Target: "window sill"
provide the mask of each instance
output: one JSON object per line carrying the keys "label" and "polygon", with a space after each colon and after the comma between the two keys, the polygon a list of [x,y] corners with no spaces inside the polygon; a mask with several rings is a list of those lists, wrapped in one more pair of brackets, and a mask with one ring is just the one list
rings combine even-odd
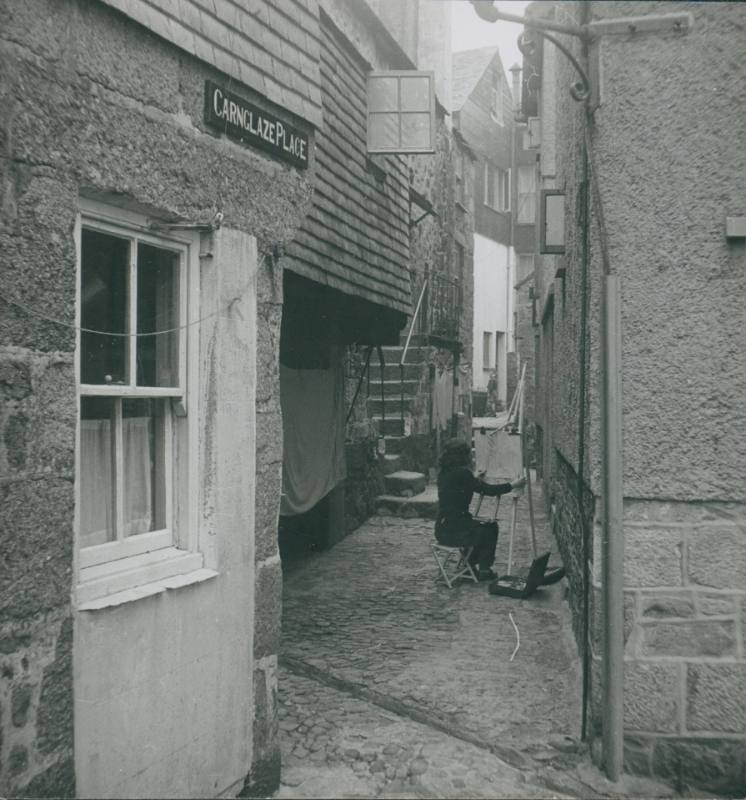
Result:
{"label": "window sill", "polygon": [[511,214],[510,209],[502,209],[496,208],[492,206],[487,203],[483,203],[484,207],[497,214],[503,215],[507,215]]}
{"label": "window sill", "polygon": [[203,569],[203,558],[201,553],[191,553],[172,547],[168,547],[151,552],[81,569],[81,581],[77,587],[77,609],[82,610],[96,610],[129,602],[209,579],[218,574],[214,570]]}

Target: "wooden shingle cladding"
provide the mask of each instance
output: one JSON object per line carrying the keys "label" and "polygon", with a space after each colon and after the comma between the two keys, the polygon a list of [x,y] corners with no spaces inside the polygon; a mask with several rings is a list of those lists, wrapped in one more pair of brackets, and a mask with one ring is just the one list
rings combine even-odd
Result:
{"label": "wooden shingle cladding", "polygon": [[[285,267],[305,277],[348,294],[405,314],[411,311],[409,271],[409,180],[407,162],[403,156],[366,156],[366,76],[368,68],[326,15],[321,16],[321,79],[324,125],[316,134],[314,193],[311,210],[294,241],[286,249]],[[370,169],[370,160],[381,170]]]}
{"label": "wooden shingle cladding", "polygon": [[319,72],[320,42],[318,0],[101,0],[166,40],[316,126],[321,125],[321,94]]}

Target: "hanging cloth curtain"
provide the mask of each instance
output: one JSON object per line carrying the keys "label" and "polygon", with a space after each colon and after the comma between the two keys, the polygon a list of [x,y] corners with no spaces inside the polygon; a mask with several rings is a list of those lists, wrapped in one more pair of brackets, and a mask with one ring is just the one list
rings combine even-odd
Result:
{"label": "hanging cloth curtain", "polygon": [[346,476],[344,449],[344,380],[341,359],[332,357],[329,369],[296,369],[280,364],[280,391],[284,436],[283,461],[283,490],[280,513],[286,516],[301,514],[311,509]]}

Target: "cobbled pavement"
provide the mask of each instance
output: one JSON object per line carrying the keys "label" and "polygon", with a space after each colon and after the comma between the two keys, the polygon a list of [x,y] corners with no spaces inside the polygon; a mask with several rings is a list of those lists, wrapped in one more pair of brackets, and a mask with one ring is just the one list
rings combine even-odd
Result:
{"label": "cobbled pavement", "polygon": [[[275,797],[520,797],[665,796],[666,789],[646,782],[629,787],[607,784],[590,765],[586,746],[580,742],[580,672],[563,582],[541,589],[527,601],[490,596],[485,583],[461,582],[450,589],[436,579],[437,568],[431,554],[432,520],[375,516],[328,552],[317,554],[285,573],[278,717],[282,755],[282,784]],[[524,575],[532,558],[526,497],[519,501],[512,573]],[[506,573],[511,499],[502,497],[496,572]],[[554,550],[541,498],[534,496],[539,551]],[[481,518],[493,518],[495,501],[487,498],[480,510]]]}

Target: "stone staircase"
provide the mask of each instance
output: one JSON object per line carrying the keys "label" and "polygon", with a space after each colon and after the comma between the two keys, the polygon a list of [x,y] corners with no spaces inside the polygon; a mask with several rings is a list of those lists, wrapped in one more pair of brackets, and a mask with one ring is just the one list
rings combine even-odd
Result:
{"label": "stone staircase", "polygon": [[[367,401],[369,417],[375,421],[378,431],[383,434],[385,442],[385,454],[382,459],[385,493],[377,498],[376,507],[379,514],[402,516],[434,516],[437,510],[437,496],[433,499],[433,487],[427,487],[427,478],[424,474],[410,470],[406,453],[411,419],[429,350],[418,338],[413,336],[407,354],[402,385],[400,362],[404,349],[403,345],[382,347],[385,363],[383,370],[383,397],[381,397],[381,365],[373,359],[370,365],[370,395]],[[402,420],[402,386],[404,418]]]}

